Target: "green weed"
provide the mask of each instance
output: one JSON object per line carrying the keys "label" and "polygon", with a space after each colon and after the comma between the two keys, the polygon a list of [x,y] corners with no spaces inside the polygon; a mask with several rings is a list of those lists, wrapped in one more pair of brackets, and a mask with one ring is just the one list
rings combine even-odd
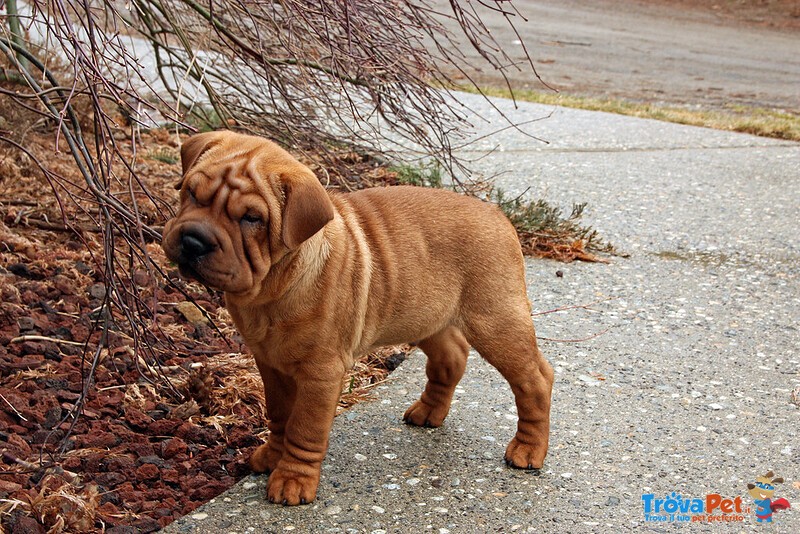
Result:
{"label": "green weed", "polygon": [[148,151],[145,156],[148,159],[163,162],[171,165],[177,163],[179,159],[176,153],[172,149],[165,147],[158,147],[160,148],[155,148]]}
{"label": "green weed", "polygon": [[415,166],[409,165],[403,165],[390,167],[389,171],[396,173],[398,183],[405,185],[412,185],[422,187],[441,188],[443,185],[443,175],[441,166],[436,163],[426,163]]}
{"label": "green weed", "polygon": [[600,253],[624,256],[600,236],[596,230],[581,224],[580,220],[586,207],[586,203],[574,204],[570,213],[567,217],[560,208],[552,205],[543,199],[527,200],[522,195],[510,198],[502,189],[494,188],[488,196],[488,200],[496,204],[503,211],[517,231],[525,255],[534,255],[566,261],[580,260],[587,261],[606,261],[595,254]]}

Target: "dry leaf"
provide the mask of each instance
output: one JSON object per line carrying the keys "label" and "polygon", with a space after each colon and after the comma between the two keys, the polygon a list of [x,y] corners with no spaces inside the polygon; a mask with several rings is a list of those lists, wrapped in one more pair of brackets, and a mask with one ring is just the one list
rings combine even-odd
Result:
{"label": "dry leaf", "polygon": [[177,304],[176,308],[187,321],[194,325],[205,325],[209,322],[204,311],[199,308],[198,305],[188,301],[184,301]]}

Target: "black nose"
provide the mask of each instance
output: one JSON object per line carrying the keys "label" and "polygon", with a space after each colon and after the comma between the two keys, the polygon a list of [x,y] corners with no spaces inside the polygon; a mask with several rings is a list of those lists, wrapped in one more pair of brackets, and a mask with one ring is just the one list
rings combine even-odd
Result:
{"label": "black nose", "polygon": [[182,256],[188,261],[196,260],[212,251],[213,246],[205,237],[193,232],[186,232],[181,237],[181,242]]}

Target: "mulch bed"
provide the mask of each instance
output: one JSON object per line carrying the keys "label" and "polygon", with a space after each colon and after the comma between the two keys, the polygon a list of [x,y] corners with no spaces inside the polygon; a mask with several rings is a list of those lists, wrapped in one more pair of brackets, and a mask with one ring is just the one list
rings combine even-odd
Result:
{"label": "mulch bed", "polygon": [[[113,336],[94,373],[80,417],[72,421],[84,387],[93,353],[84,358],[83,343],[94,329],[92,311],[99,307],[106,290],[83,252],[71,250],[69,240],[35,261],[13,252],[2,253],[2,302],[0,309],[0,437],[4,451],[0,487],[0,495],[12,509],[5,521],[10,531],[42,531],[64,521],[65,530],[87,530],[105,525],[111,533],[116,525],[130,525],[147,532],[158,529],[224,491],[249,470],[244,461],[260,441],[252,432],[265,425],[262,409],[244,410],[221,425],[199,420],[209,415],[209,401],[203,410],[197,401],[177,403],[143,378],[156,379],[144,362],[135,361],[129,340],[123,335]],[[166,284],[161,287],[159,321],[182,329],[184,350],[161,363],[177,384],[199,379],[199,369],[208,369],[208,355],[196,355],[198,348],[215,355],[245,350],[234,337],[226,341],[210,328],[189,323],[170,302],[183,297]],[[196,291],[193,295],[212,316],[219,311],[216,297]],[[221,386],[223,378],[209,373],[206,378],[211,388]],[[38,529],[25,516],[39,518]]]}
{"label": "mulch bed", "polygon": [[[135,361],[130,341],[122,333],[112,334],[95,370],[80,417],[73,421],[91,364],[83,351],[86,338],[96,342],[93,311],[99,307],[106,290],[83,252],[71,250],[69,240],[34,260],[13,252],[2,253],[2,302],[0,309],[0,437],[4,451],[0,495],[14,510],[5,521],[12,532],[34,526],[17,516],[33,516],[49,528],[64,520],[66,530],[86,530],[101,526],[132,525],[143,531],[154,531],[222,492],[248,471],[245,460],[260,441],[253,433],[265,425],[263,395],[250,360],[237,355],[246,351],[235,335],[223,337],[201,322],[190,323],[173,303],[185,302],[184,296],[165,283],[159,289],[159,322],[166,328],[172,325],[176,343],[184,349],[162,362],[161,369],[188,401],[178,402],[159,386],[158,371],[142,361]],[[216,389],[223,388],[233,366],[251,377],[237,386],[254,390],[237,392],[237,403],[223,411],[211,401]],[[222,312],[217,297],[187,285],[189,292],[212,317]]]}

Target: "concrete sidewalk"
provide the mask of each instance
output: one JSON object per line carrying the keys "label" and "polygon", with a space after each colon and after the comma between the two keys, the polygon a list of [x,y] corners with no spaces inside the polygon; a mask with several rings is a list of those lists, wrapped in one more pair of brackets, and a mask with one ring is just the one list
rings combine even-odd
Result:
{"label": "concrete sidewalk", "polygon": [[[531,124],[530,132],[551,142],[546,146],[511,130],[479,142],[467,157],[497,149],[474,165],[488,174],[504,173],[497,180],[508,191],[543,197],[568,209],[574,201],[590,203],[584,220],[631,257],[613,259],[610,265],[528,260],[529,292],[536,312],[597,302],[594,306],[535,316],[540,338],[575,340],[602,334],[584,342],[541,341],[542,350],[556,369],[550,454],[540,477],[504,467],[502,456],[516,424],[512,394],[497,372],[473,354],[445,425],[435,430],[406,427],[399,418],[424,385],[424,356],[416,352],[377,392],[377,401],[360,405],[336,419],[317,500],[307,507],[286,508],[265,502],[265,477],[250,477],[203,507],[166,528],[165,532],[528,532],[662,531],[677,528],[678,522],[645,522],[643,495],[705,499],[710,493],[741,500],[742,512],[724,516],[734,524],[694,524],[692,530],[760,531],[746,485],[770,469],[786,480],[774,494],[792,501],[793,509],[775,514],[772,531],[800,533],[800,454],[800,411],[790,398],[800,380],[800,144],[593,112],[521,104],[515,111],[507,101],[495,101],[519,122],[553,113],[549,119]],[[487,128],[502,126],[495,111],[475,97],[464,95],[472,107],[490,119]],[[707,513],[689,513],[696,518],[708,519]],[[723,517],[716,509],[710,519]]]}

